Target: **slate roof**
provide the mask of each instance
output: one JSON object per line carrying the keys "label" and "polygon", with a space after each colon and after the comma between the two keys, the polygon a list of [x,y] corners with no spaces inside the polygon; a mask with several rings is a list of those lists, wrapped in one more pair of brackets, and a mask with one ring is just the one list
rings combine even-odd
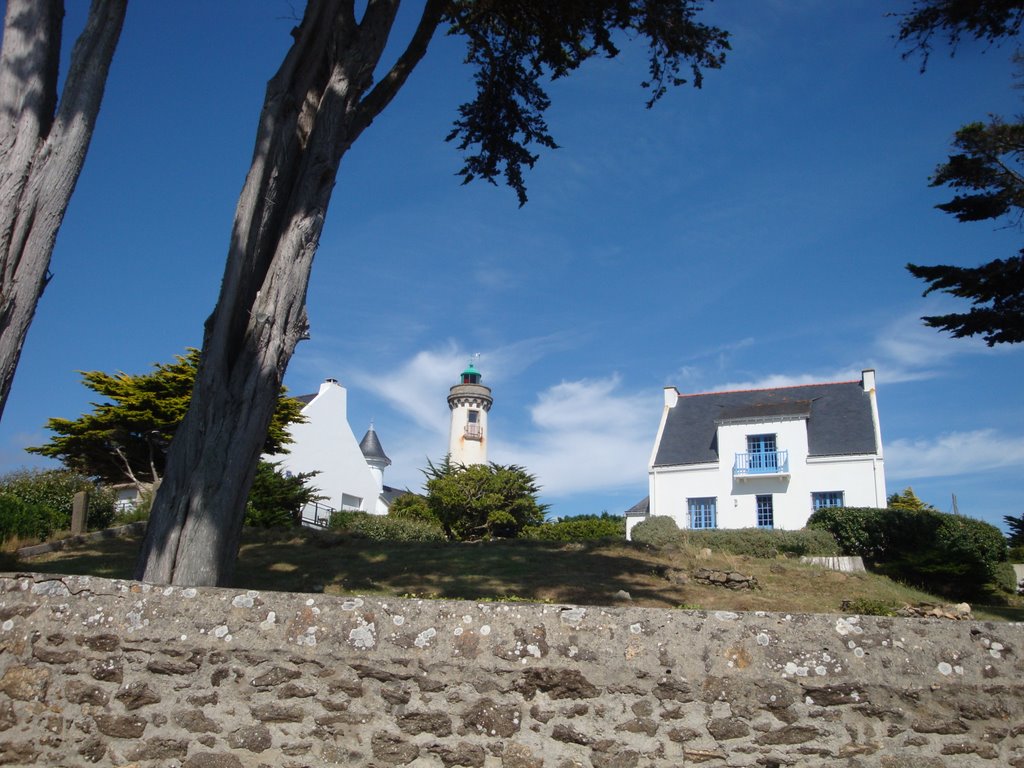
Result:
{"label": "slate roof", "polygon": [[384,484],[381,496],[382,495],[387,505],[390,506],[398,497],[411,492],[406,489],[399,489],[385,485]]}
{"label": "slate roof", "polygon": [[807,418],[809,457],[867,454],[877,453],[870,398],[859,381],[768,389],[681,395],[675,407],[670,409],[654,462],[654,466],[666,466],[718,462],[717,427],[722,423],[776,419],[790,416]]}
{"label": "slate roof", "polygon": [[385,461],[389,466],[391,462],[384,452],[382,446],[372,425],[371,425],[359,444],[359,448],[366,459],[379,459]]}
{"label": "slate roof", "polygon": [[635,517],[648,516],[650,509],[650,497],[647,496],[627,510],[625,511],[624,516],[629,517]]}

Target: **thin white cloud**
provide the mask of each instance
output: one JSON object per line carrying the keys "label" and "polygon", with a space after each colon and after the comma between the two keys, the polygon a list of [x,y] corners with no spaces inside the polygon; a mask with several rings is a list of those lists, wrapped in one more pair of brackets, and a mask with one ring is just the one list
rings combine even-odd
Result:
{"label": "thin white cloud", "polygon": [[668,383],[700,388],[692,391],[724,391],[796,386],[823,382],[859,380],[862,370],[869,368],[876,370],[880,383],[890,385],[934,379],[944,375],[965,356],[983,354],[1006,354],[1011,350],[1000,348],[989,348],[983,341],[976,339],[956,339],[923,324],[921,315],[941,314],[951,310],[947,303],[937,299],[912,313],[905,313],[885,323],[862,349],[851,352],[858,357],[831,367],[826,363],[812,371],[789,373],[773,372],[751,378],[709,383],[728,370],[736,352],[756,345],[756,339],[747,337],[701,353],[692,359],[714,358],[714,362],[707,366],[689,364],[677,369],[676,380]]}
{"label": "thin white cloud", "polygon": [[888,478],[906,480],[917,478],[954,476],[1024,466],[1024,438],[1002,434],[994,429],[980,429],[975,431],[945,433],[936,438],[900,439],[889,442],[885,447],[886,474]]}
{"label": "thin white cloud", "polygon": [[377,395],[397,411],[409,417],[420,427],[435,433],[447,433],[449,422],[449,413],[443,406],[448,390],[468,360],[467,355],[459,350],[453,342],[449,342],[443,349],[420,351],[403,365],[383,376],[357,371],[350,375],[352,383]]}
{"label": "thin white cloud", "polygon": [[920,315],[940,314],[945,311],[938,302],[913,313],[904,314],[884,326],[875,337],[871,354],[871,365],[877,369],[886,384],[902,383],[925,380],[940,377],[955,360],[967,355],[993,353],[982,340],[974,339],[955,339],[945,333],[924,325]]}
{"label": "thin white cloud", "polygon": [[646,476],[646,461],[650,452],[659,411],[660,393],[637,395],[620,391],[620,376],[614,375],[606,378],[562,382],[539,394],[536,403],[530,410],[534,433],[511,440],[496,440],[494,453],[501,456],[502,462],[520,464],[536,475],[546,497],[562,497],[577,493],[614,488],[642,483]]}

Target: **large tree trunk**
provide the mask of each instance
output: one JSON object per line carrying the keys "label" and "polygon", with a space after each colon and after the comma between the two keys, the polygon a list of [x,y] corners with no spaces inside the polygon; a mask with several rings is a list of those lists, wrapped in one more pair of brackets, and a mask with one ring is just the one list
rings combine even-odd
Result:
{"label": "large tree trunk", "polygon": [[56,237],[84,162],[98,114],[112,58],[123,24],[128,0],[93,0],[86,24],[73,49],[70,66],[58,105],[57,87],[64,8],[63,0],[7,0],[0,67],[0,412],[2,416],[27,332],[38,302],[49,279],[49,265]]}
{"label": "large tree trunk", "polygon": [[299,340],[307,333],[305,297],[313,259],[342,156],[370,122],[393,98],[424,53],[439,21],[444,0],[430,0],[404,54],[374,88],[372,77],[392,28],[400,0],[370,0],[360,21],[355,18],[352,0],[309,0],[303,21],[293,33],[295,41],[277,74],[268,84],[251,167],[236,209],[226,268],[216,309],[208,320],[191,405],[170,446],[164,478],[157,493],[135,576],[150,582],[198,585],[229,584],[237,554],[247,497],[287,365]]}

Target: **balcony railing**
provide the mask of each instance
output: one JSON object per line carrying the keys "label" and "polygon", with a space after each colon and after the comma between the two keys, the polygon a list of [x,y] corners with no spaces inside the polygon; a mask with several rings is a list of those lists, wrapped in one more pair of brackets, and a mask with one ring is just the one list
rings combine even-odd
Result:
{"label": "balcony railing", "polygon": [[735,453],[735,461],[732,474],[737,477],[756,475],[789,475],[788,458],[788,450],[747,453]]}
{"label": "balcony railing", "polygon": [[304,526],[311,527],[326,528],[329,524],[331,515],[335,513],[336,509],[317,501],[310,501],[303,507],[301,521]]}
{"label": "balcony railing", "polygon": [[465,438],[472,440],[482,440],[483,434],[481,424],[470,423],[465,426]]}

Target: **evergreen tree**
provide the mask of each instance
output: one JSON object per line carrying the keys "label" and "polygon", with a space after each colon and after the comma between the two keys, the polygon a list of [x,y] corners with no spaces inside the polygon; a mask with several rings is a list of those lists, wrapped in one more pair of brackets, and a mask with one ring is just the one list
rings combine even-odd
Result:
{"label": "evergreen tree", "polygon": [[[93,410],[75,419],[50,418],[44,426],[55,435],[45,445],[28,448],[29,452],[58,459],[70,470],[110,483],[132,482],[142,491],[151,487],[163,474],[167,448],[178,426],[188,409],[199,360],[199,350],[191,349],[171,363],[155,364],[153,372],[137,375],[122,373],[111,374],[100,371],[82,372],[82,385],[106,400],[93,404]],[[264,453],[281,453],[288,441],[287,424],[301,420],[301,403],[286,396],[282,390],[263,448]]]}
{"label": "evergreen tree", "polygon": [[1004,521],[1009,530],[1008,541],[1009,546],[1014,547],[1024,547],[1024,514],[1017,517],[1009,516],[1004,516]]}
{"label": "evergreen tree", "polygon": [[[938,167],[931,186],[947,186],[958,192],[953,199],[936,207],[964,222],[1005,218],[1013,225],[1020,226],[1024,209],[1024,125],[1020,118],[1011,123],[995,116],[986,123],[976,122],[963,126],[954,136],[955,153]],[[1019,343],[1024,341],[1024,249],[1005,259],[994,259],[974,268],[945,265],[906,265],[911,274],[929,284],[924,295],[938,290],[971,301],[969,311],[922,317],[927,325],[949,332],[955,337],[981,336],[990,347],[998,343]],[[920,53],[925,69],[934,35],[946,36],[953,51],[964,36],[995,44],[1018,36],[1024,17],[1024,0],[918,0],[910,13],[902,15],[899,38],[912,46],[907,54]]]}
{"label": "evergreen tree", "polygon": [[916,496],[911,487],[908,487],[900,493],[894,493],[889,496],[887,500],[887,509],[902,510],[914,512],[919,511],[934,511],[935,507],[924,502]]}
{"label": "evergreen tree", "polygon": [[537,501],[539,490],[535,477],[516,465],[501,465],[493,462],[468,466],[452,463],[447,455],[438,466],[429,461],[425,486],[428,509],[441,524],[449,540],[468,540],[517,537],[525,526],[541,524],[548,506]]}

